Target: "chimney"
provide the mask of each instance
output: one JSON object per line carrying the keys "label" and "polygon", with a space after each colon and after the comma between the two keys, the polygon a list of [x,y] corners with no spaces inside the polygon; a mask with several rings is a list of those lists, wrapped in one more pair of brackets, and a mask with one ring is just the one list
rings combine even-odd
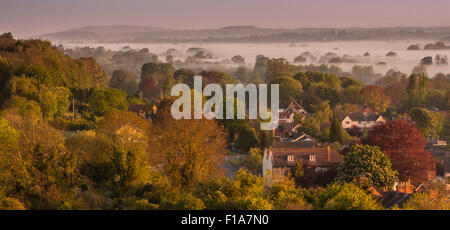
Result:
{"label": "chimney", "polygon": [[330,148],[331,147],[327,146],[327,159],[330,163],[331,160],[330,155]]}
{"label": "chimney", "polygon": [[409,181],[406,181],[400,182],[398,186],[397,187],[397,191],[403,193],[408,194],[412,194],[414,191],[414,186],[410,183],[410,179],[407,180]]}

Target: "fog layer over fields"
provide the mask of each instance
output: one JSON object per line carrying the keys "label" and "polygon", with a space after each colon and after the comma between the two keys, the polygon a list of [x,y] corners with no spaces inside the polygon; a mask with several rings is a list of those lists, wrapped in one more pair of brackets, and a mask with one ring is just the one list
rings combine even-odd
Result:
{"label": "fog layer over fields", "polygon": [[[256,56],[261,54],[271,58],[284,58],[293,63],[294,58],[305,52],[311,53],[317,59],[314,61],[308,60],[304,63],[296,63],[299,64],[319,64],[324,63],[319,59],[330,52],[347,61],[342,61],[324,64],[340,66],[344,71],[351,71],[352,67],[356,65],[370,65],[374,66],[376,72],[384,74],[387,70],[394,69],[409,74],[414,67],[419,64],[422,58],[429,56],[434,58],[438,55],[450,57],[450,49],[438,50],[423,50],[424,46],[429,43],[433,43],[436,41],[411,41],[353,41],[331,42],[289,43],[271,43],[267,44],[257,43],[252,44],[246,43],[181,43],[177,44],[167,43],[67,43],[61,43],[65,48],[86,47],[103,47],[115,51],[120,50],[127,46],[132,49],[137,49],[148,48],[151,53],[157,54],[159,60],[165,61],[165,52],[169,49],[177,49],[179,55],[174,57],[175,60],[184,60],[188,55],[186,51],[192,47],[199,47],[208,50],[212,55],[212,59],[206,60],[212,62],[220,62],[239,54],[244,57],[247,65],[253,66]],[[426,70],[431,78],[437,73],[450,73],[450,65],[429,65]],[[421,50],[406,50],[412,44],[418,44]],[[388,52],[393,52],[397,55],[391,56],[385,56]]]}

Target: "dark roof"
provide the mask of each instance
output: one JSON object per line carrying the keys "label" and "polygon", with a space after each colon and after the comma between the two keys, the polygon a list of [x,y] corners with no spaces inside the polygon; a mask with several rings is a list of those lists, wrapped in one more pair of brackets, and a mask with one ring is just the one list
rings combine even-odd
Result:
{"label": "dark roof", "polygon": [[380,116],[378,113],[374,112],[354,112],[347,115],[349,116],[351,120],[356,121],[376,121]]}
{"label": "dark roof", "polygon": [[272,147],[275,148],[313,148],[318,146],[319,145],[318,142],[314,141],[301,141],[297,142],[287,141],[277,141],[279,142],[274,142]]}
{"label": "dark roof", "polygon": [[[341,163],[343,162],[343,156],[335,151],[326,147],[312,147],[314,148],[306,147],[301,148],[274,148],[270,149],[273,159],[272,163],[274,168],[281,167],[294,167],[298,161],[302,161],[303,165],[312,166],[329,166]],[[294,161],[288,161],[288,156],[290,155],[294,156]],[[315,161],[310,161],[310,155],[314,155],[316,159]]]}
{"label": "dark roof", "polygon": [[390,191],[392,192],[387,192],[383,194],[383,197],[381,201],[382,206],[387,208],[391,208],[395,206],[396,205],[400,208],[402,208],[405,202],[409,199],[412,194],[401,193],[396,191]]}

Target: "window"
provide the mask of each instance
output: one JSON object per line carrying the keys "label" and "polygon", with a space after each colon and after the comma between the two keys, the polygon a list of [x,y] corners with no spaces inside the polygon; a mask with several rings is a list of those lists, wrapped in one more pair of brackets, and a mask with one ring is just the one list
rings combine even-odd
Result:
{"label": "window", "polygon": [[314,155],[309,155],[309,160],[312,161],[316,161],[316,156]]}
{"label": "window", "polygon": [[350,124],[350,122],[348,121],[346,121],[346,124]]}
{"label": "window", "polygon": [[287,160],[290,161],[294,161],[294,156],[292,155],[288,155]]}

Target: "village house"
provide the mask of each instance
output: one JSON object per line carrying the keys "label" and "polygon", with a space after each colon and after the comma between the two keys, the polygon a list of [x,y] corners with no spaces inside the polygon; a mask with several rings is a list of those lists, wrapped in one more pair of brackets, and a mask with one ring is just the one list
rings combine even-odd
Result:
{"label": "village house", "polygon": [[265,149],[263,159],[263,176],[269,184],[278,178],[282,178],[290,174],[293,175],[297,163],[301,161],[304,169],[312,170],[316,173],[325,172],[331,168],[335,167],[343,162],[343,156],[325,145],[314,140],[306,140],[302,141],[287,141],[275,142],[272,147]]}
{"label": "village house", "polygon": [[386,119],[382,116],[375,112],[374,112],[367,108],[366,107],[363,111],[351,113],[345,116],[341,123],[343,128],[345,129],[349,129],[355,126],[361,129],[361,130],[365,128],[371,128],[377,124],[380,123],[386,123]]}
{"label": "village house", "polygon": [[291,101],[288,107],[287,107],[283,109],[279,109],[279,124],[288,123],[294,123],[295,114],[296,115],[300,115],[302,119],[307,118],[305,117],[309,116],[309,113],[303,109],[304,108],[297,103]]}
{"label": "village house", "polygon": [[294,136],[297,134],[297,129],[300,125],[296,123],[295,122],[295,116],[297,115],[301,117],[301,119],[307,118],[311,115],[301,107],[298,103],[294,102],[291,101],[288,107],[279,110],[279,112],[278,127],[273,130],[273,135],[274,137],[283,138]]}
{"label": "village house", "polygon": [[283,138],[295,136],[297,134],[297,130],[300,126],[300,124],[294,123],[280,123],[276,129],[274,129],[273,134],[274,137],[283,139]]}
{"label": "village house", "polygon": [[298,137],[293,137],[283,138],[282,141],[285,142],[313,142],[317,145],[319,143],[316,139],[312,137],[307,134],[303,133],[303,134],[296,136]]}
{"label": "village house", "polygon": [[438,138],[433,138],[430,137],[426,138],[426,146],[429,147],[446,147],[447,143],[445,140],[441,140]]}
{"label": "village house", "polygon": [[372,193],[378,200],[383,207],[391,209],[396,206],[397,207],[402,208],[405,203],[409,200],[413,194],[418,193],[428,193],[434,199],[437,195],[437,190],[430,190],[426,185],[422,184],[415,186],[408,180],[404,182],[400,182],[395,185],[391,191],[386,188],[383,190],[379,190],[373,187],[373,186],[369,189]]}
{"label": "village house", "polygon": [[131,141],[135,142],[135,143],[146,140],[145,139],[145,132],[139,128],[138,128],[133,125],[129,123],[127,123],[117,130],[116,129],[115,134],[121,137],[122,142]]}

